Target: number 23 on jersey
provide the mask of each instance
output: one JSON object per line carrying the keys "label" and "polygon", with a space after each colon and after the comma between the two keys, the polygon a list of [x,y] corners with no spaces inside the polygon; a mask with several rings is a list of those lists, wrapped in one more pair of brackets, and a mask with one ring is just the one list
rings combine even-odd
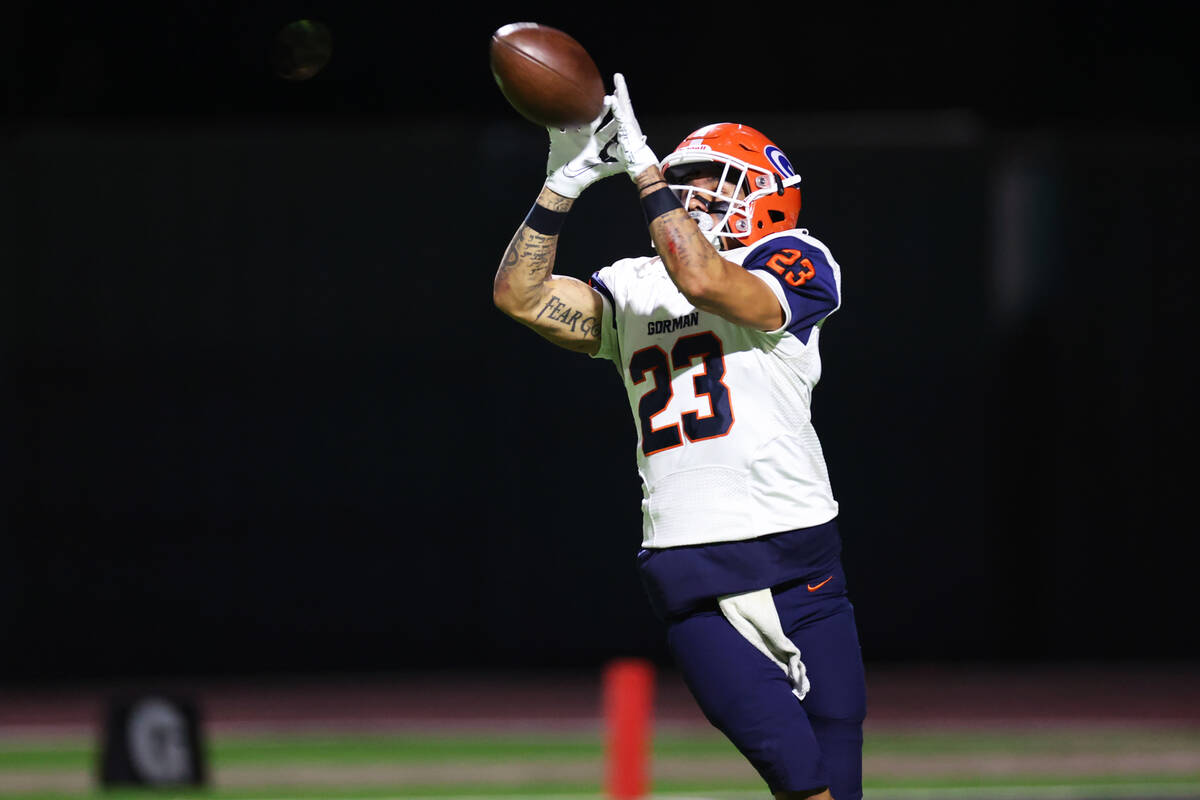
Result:
{"label": "number 23 on jersey", "polygon": [[[728,433],[734,422],[728,388],[723,382],[725,371],[723,347],[719,338],[710,331],[679,337],[668,353],[656,344],[634,352],[629,363],[630,379],[637,386],[652,378],[654,385],[640,398],[638,412],[642,434],[641,449],[646,456],[682,445],[684,437],[691,443],[722,436]],[[696,397],[708,396],[710,411],[702,416],[699,409],[682,411],[679,422],[656,427],[654,418],[665,410],[674,396],[672,378],[675,372],[691,368],[699,360],[703,368],[692,377]]]}

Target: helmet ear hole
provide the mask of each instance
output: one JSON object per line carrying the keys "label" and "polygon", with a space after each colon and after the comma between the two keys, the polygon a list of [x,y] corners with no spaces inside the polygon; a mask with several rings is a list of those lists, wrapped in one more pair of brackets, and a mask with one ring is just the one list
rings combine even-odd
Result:
{"label": "helmet ear hole", "polygon": [[[776,209],[769,209],[768,212],[770,219],[773,223],[778,223],[782,222],[786,219],[786,215],[783,212]],[[760,221],[760,228],[762,223]]]}

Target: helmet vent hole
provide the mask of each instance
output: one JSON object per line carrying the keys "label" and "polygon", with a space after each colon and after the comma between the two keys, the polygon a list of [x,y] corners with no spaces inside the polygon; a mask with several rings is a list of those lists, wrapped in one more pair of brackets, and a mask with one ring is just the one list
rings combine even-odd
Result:
{"label": "helmet vent hole", "polygon": [[779,223],[784,221],[786,217],[784,213],[775,209],[771,209],[767,211],[770,218],[773,223]]}
{"label": "helmet vent hole", "polygon": [[756,227],[760,229],[763,228],[764,224],[762,220],[758,220],[756,224]]}

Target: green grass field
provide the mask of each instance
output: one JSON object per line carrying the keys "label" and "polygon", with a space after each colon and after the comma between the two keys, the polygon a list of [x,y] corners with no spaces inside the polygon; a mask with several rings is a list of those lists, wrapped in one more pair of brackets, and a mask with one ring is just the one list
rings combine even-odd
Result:
{"label": "green grass field", "polygon": [[[100,790],[94,778],[99,744],[88,737],[0,738],[0,799],[52,800],[176,798],[234,800],[417,798],[603,798],[606,756],[601,734],[582,731],[438,732],[226,733],[207,736],[208,787],[200,790]],[[1200,798],[1200,728],[1036,728],[1005,730],[868,730],[864,759],[867,798],[888,798]],[[690,729],[655,733],[650,764],[654,798],[762,799],[769,797],[754,773],[726,741],[711,731]]]}

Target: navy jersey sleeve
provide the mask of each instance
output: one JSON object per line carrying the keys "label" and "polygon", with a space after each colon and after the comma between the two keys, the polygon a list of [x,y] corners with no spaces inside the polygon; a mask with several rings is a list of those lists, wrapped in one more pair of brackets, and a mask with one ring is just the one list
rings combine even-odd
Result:
{"label": "navy jersey sleeve", "polygon": [[807,342],[809,331],[837,308],[840,303],[838,276],[828,254],[820,247],[794,236],[779,236],[752,251],[743,262],[744,268],[759,270],[774,277],[782,289],[790,310],[788,331]]}
{"label": "navy jersey sleeve", "polygon": [[588,285],[602,294],[613,308],[614,314],[612,321],[612,328],[616,328],[615,308],[616,309],[614,297],[612,292],[601,276],[600,271],[595,271],[590,277],[588,281]]}
{"label": "navy jersey sleeve", "polygon": [[618,311],[615,297],[605,278],[606,273],[602,270],[593,273],[588,280],[588,285],[603,297],[603,314],[604,320],[601,324],[600,333],[600,345],[596,353],[591,357],[606,359],[614,362],[619,373],[621,372],[620,344],[618,335],[617,316]]}

